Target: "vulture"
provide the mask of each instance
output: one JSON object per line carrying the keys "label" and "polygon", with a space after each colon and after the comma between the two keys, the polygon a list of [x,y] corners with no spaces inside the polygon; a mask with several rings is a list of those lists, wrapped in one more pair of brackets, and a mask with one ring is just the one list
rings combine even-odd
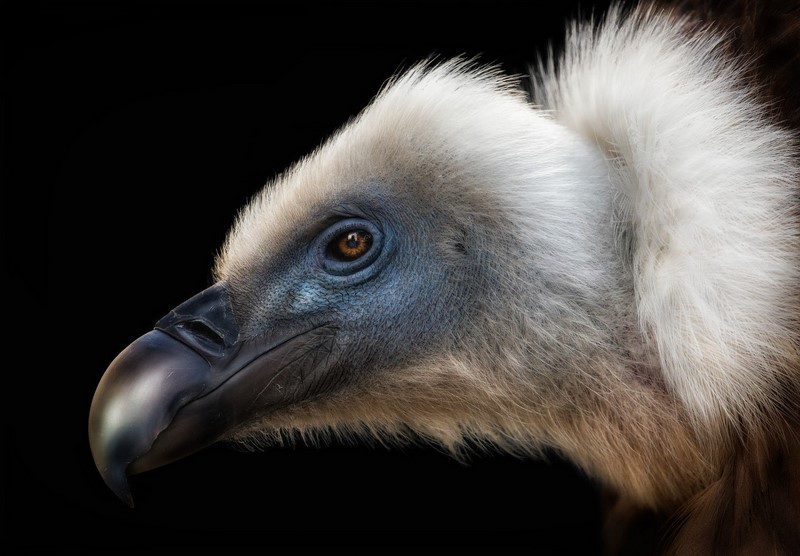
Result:
{"label": "vulture", "polygon": [[797,4],[680,2],[615,6],[566,26],[563,48],[535,59],[525,79],[469,57],[421,60],[389,78],[366,108],[312,152],[276,177],[240,211],[215,261],[213,284],[173,309],[116,357],[100,379],[88,414],[89,444],[99,473],[113,492],[132,506],[128,477],[164,465],[223,440],[259,449],[287,439],[376,438],[390,444],[421,438],[458,456],[474,444],[488,443],[511,455],[535,458],[553,449],[597,481],[605,493],[605,540],[608,554],[800,554],[800,189],[800,90],[800,36]]}

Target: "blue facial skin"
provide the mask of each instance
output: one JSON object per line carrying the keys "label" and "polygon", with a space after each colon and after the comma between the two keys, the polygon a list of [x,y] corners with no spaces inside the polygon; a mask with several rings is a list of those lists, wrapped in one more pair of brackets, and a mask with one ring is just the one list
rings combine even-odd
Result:
{"label": "blue facial skin", "polygon": [[[263,260],[188,299],[159,320],[154,329],[133,342],[110,365],[94,397],[89,422],[92,451],[101,473],[114,492],[132,504],[126,475],[146,471],[197,451],[275,410],[357,383],[362,379],[423,362],[427,355],[447,353],[460,336],[479,295],[487,292],[484,265],[476,264],[478,250],[472,249],[471,237],[486,249],[486,236],[480,236],[480,226],[461,222],[452,214],[441,214],[429,198],[428,205],[388,194],[382,187],[371,186],[357,198],[342,199],[306,222],[297,222],[287,242],[277,247],[265,237]],[[358,232],[352,246],[343,241],[353,232]],[[360,245],[364,250],[347,251]]]}
{"label": "blue facial skin", "polygon": [[[415,206],[386,194],[380,187],[372,186],[357,199],[345,199],[308,222],[297,222],[298,232],[291,244],[265,258],[264,263],[247,276],[247,284],[231,279],[229,285],[234,308],[243,338],[282,331],[280,335],[293,334],[324,325],[326,333],[316,335],[303,345],[304,352],[287,372],[302,373],[306,383],[302,399],[353,382],[366,375],[404,366],[430,354],[443,352],[463,322],[470,305],[471,279],[474,272],[470,250],[464,247],[465,230],[448,230],[449,221],[429,207]],[[373,236],[372,248],[353,262],[331,260],[329,246],[341,233],[363,229]],[[458,246],[451,245],[450,237],[460,237]]]}

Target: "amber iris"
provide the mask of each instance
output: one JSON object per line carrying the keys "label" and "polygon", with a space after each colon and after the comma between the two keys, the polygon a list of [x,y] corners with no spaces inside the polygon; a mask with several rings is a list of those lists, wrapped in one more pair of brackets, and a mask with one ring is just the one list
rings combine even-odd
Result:
{"label": "amber iris", "polygon": [[373,241],[372,235],[366,231],[362,230],[353,230],[340,234],[330,245],[330,253],[334,258],[345,261],[353,261],[366,254],[371,248]]}

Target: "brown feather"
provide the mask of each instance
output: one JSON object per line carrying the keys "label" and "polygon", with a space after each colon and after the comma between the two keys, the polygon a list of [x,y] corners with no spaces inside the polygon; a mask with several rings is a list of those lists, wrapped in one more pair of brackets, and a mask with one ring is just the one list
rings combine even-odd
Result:
{"label": "brown feather", "polygon": [[781,423],[771,434],[755,435],[743,441],[718,479],[688,502],[674,525],[677,529],[669,555],[703,555],[714,554],[737,555],[800,555],[800,442],[797,421]]}
{"label": "brown feather", "polygon": [[800,3],[796,0],[665,0],[659,4],[675,8],[678,13],[691,15],[699,28],[710,25],[728,31],[730,53],[754,62],[752,76],[753,84],[760,90],[767,105],[773,107],[776,118],[779,122],[793,129],[800,129]]}

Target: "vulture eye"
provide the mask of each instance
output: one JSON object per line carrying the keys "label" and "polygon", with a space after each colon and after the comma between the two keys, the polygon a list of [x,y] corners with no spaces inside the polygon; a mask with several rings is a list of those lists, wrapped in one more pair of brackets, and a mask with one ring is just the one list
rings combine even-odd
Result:
{"label": "vulture eye", "polygon": [[346,231],[333,240],[328,246],[328,253],[331,258],[343,261],[352,261],[366,254],[371,248],[373,241],[372,235],[365,230],[358,230]]}
{"label": "vulture eye", "polygon": [[369,221],[354,218],[340,221],[330,227],[321,235],[319,243],[320,249],[320,261],[323,268],[330,274],[341,276],[350,275],[368,267],[376,260],[381,251],[383,236],[381,230]]}

